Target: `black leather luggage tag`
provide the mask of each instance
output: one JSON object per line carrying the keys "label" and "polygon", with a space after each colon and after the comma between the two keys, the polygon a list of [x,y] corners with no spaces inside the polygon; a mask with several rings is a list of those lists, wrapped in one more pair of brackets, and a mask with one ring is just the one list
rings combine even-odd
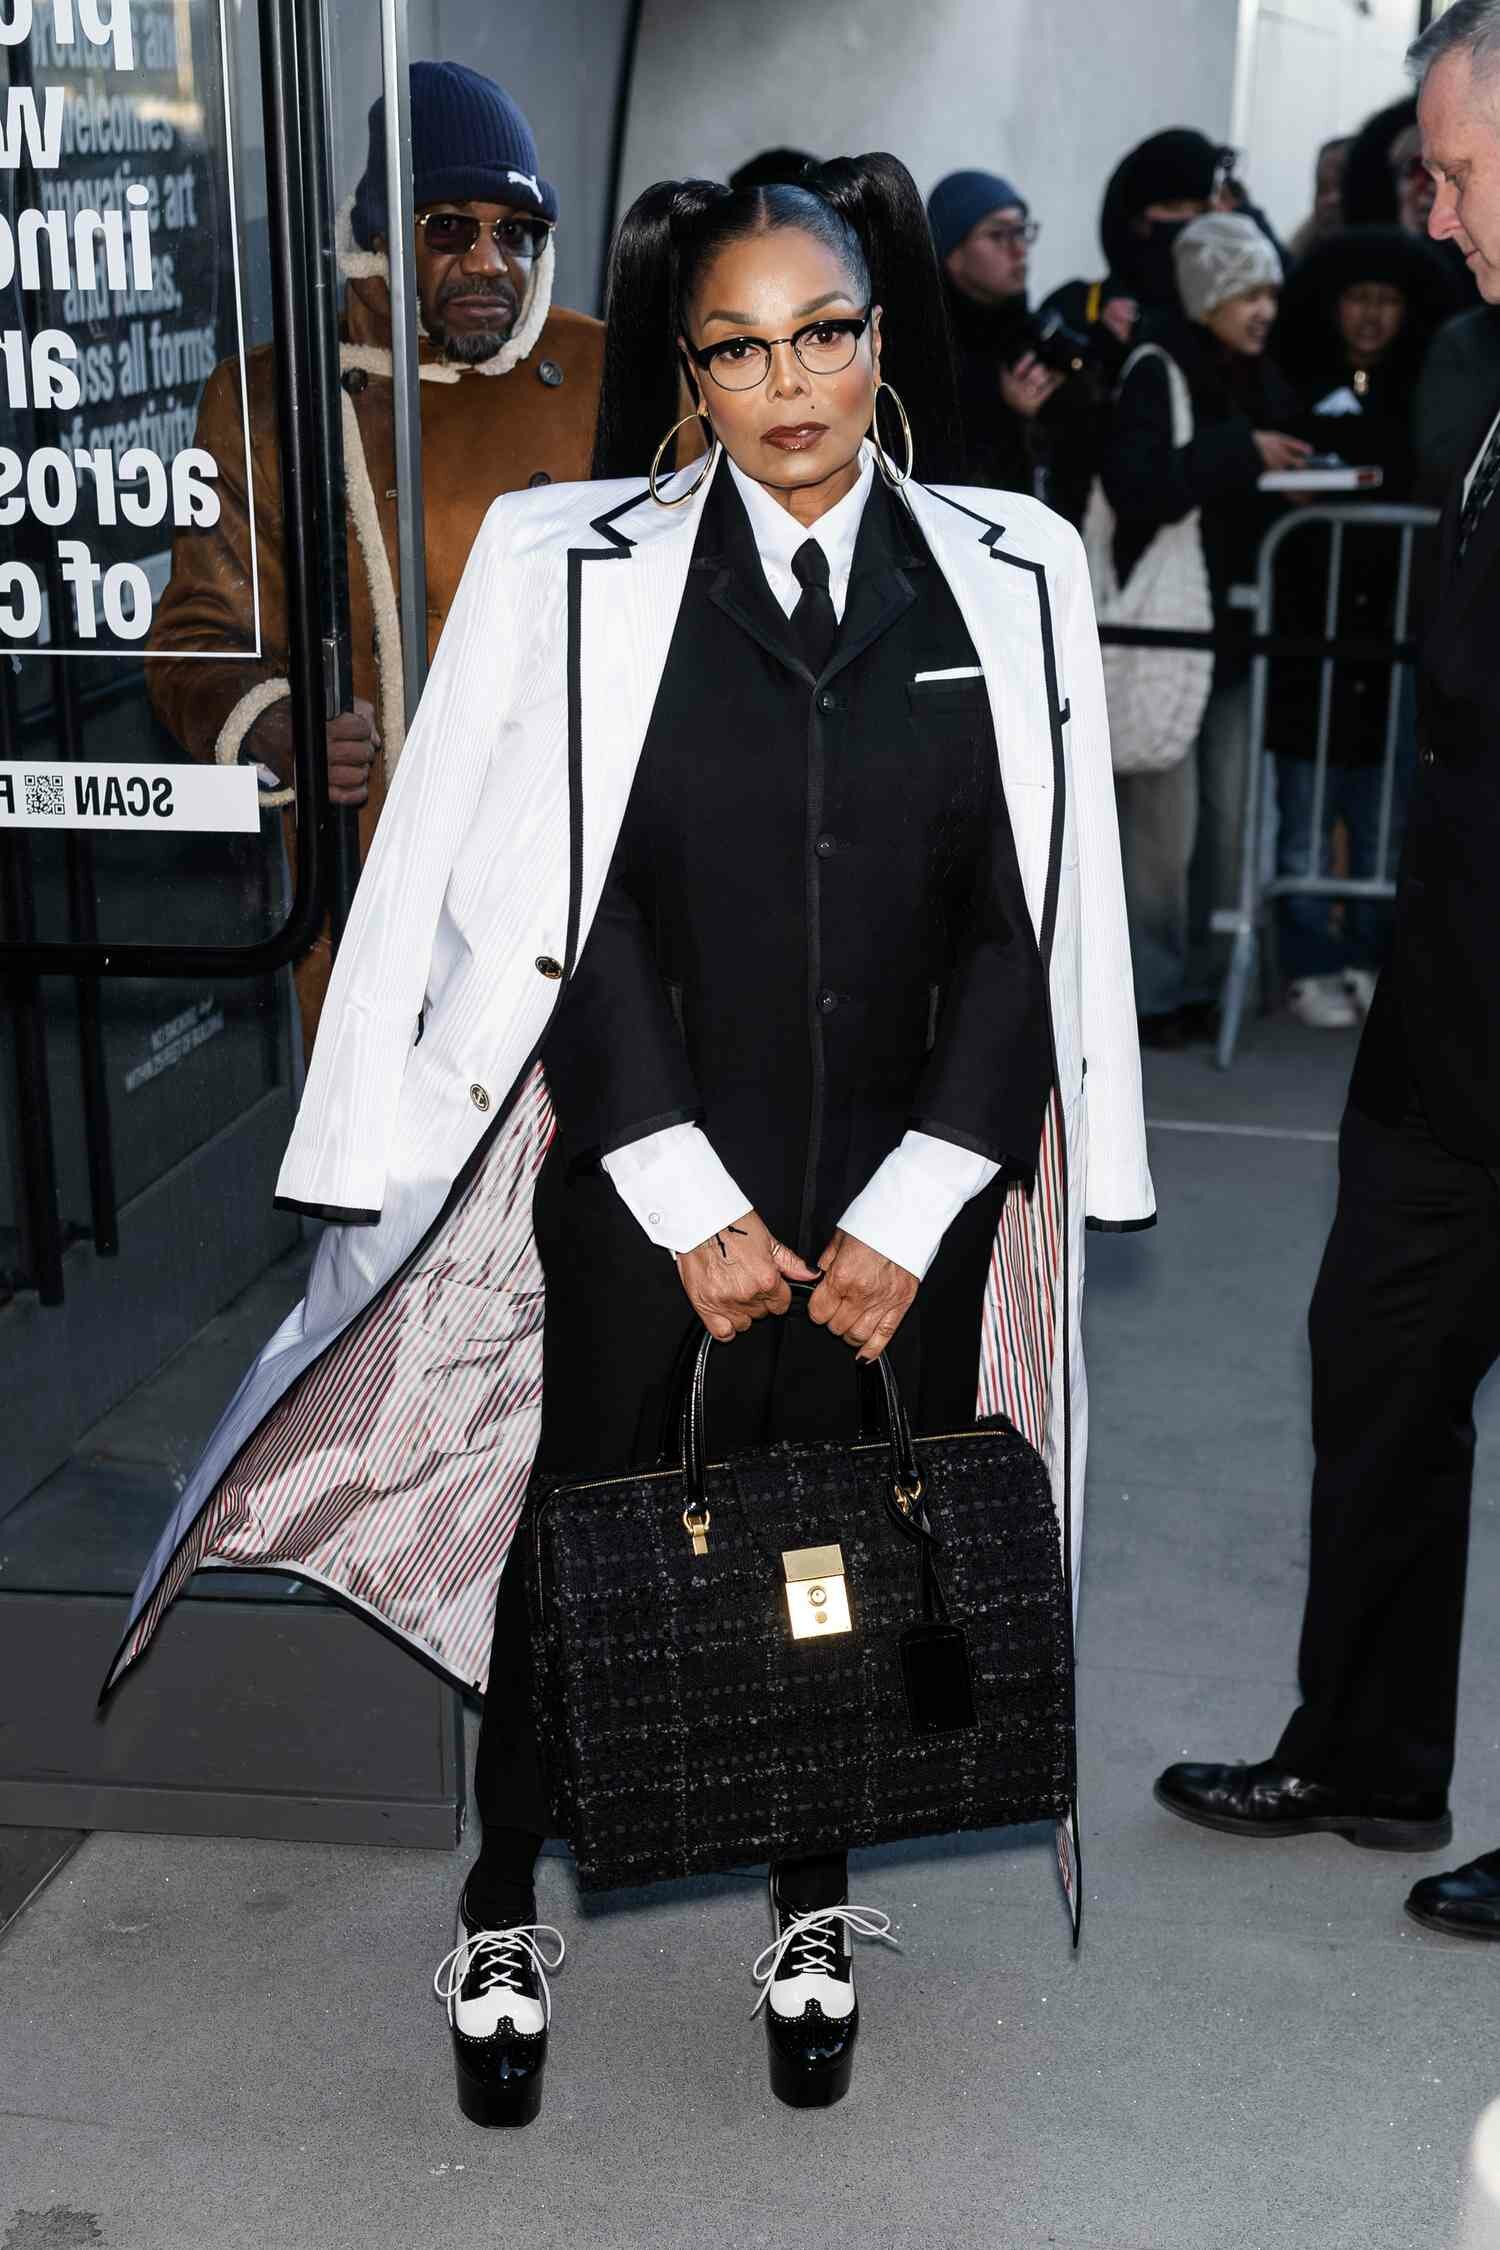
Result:
{"label": "black leather luggage tag", "polygon": [[959,1626],[945,1622],[928,1622],[908,1629],[902,1636],[900,1649],[907,1704],[914,1733],[931,1734],[972,1727],[977,1723],[966,1635]]}

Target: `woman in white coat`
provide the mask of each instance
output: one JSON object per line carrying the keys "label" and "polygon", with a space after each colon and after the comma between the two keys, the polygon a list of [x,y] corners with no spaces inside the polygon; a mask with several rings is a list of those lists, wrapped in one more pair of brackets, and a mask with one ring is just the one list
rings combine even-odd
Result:
{"label": "woman in white coat", "polygon": [[[1078,1327],[1083,1225],[1146,1225],[1153,1216],[1097,640],[1079,541],[1062,521],[1023,497],[921,485],[910,472],[929,437],[940,462],[952,392],[935,266],[916,189],[893,158],[842,161],[796,189],[665,183],[636,204],[617,243],[598,466],[651,472],[497,502],[474,549],[344,937],[279,1194],[329,1218],[305,1297],[246,1376],[157,1550],[112,1677],[137,1655],[193,1567],[291,1564],[374,1612],[467,1686],[489,1685],[476,1785],[485,1836],[444,1970],[462,2107],[479,2123],[526,2123],[539,2106],[558,1933],[537,1923],[530,1877],[549,1809],[530,1719],[525,1607],[503,1566],[533,1465],[575,1474],[647,1462],[685,1323],[734,1341],[724,1404],[730,1442],[829,1434],[817,1328],[899,1366],[919,1430],[1004,1411],[1045,1454],[1068,1571],[1076,1570],[1086,1417]],[[764,1986],[774,2090],[800,2104],[834,2101],[847,2088],[858,2026],[848,1934],[883,1918],[850,1904],[834,1838],[825,1857],[775,1868]],[[663,470],[681,376],[690,381],[708,451],[681,472]],[[814,1284],[810,1324],[786,1322],[789,1278]],[[1067,1826],[1063,1871],[1076,1890],[1076,1823]]]}

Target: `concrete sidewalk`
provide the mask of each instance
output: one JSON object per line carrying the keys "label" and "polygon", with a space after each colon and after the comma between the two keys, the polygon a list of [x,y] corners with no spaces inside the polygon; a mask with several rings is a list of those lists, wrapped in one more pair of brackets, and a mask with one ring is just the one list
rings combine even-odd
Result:
{"label": "concrete sidewalk", "polygon": [[1045,1835],[1032,1831],[861,1855],[852,1894],[895,1915],[903,1950],[862,1955],[865,2035],[851,2098],[831,2114],[791,2114],[770,2099],[749,1963],[767,1934],[759,1881],[734,1877],[580,1904],[565,1860],[543,1863],[542,1909],[568,1936],[545,2111],[526,2134],[483,2135],[455,2113],[442,2009],[429,1989],[467,1857],[94,1835],[9,1930],[0,1949],[0,2243],[7,2250],[456,2250],[456,2245],[781,2246],[804,2240],[896,2250],[1031,2250],[1448,2250],[1456,2237],[1463,2152],[1480,2107],[1500,2089],[1500,1952],[1423,1933],[1400,1910],[1414,1876],[1500,1844],[1499,1445],[1492,1402],[1481,1445],[1454,1848],[1437,1861],[1364,1853],[1327,1839],[1254,1847],[1183,1828],[1152,1806],[1149,1784],[1170,1757],[1264,1755],[1290,1706],[1304,1557],[1308,1439],[1303,1317],[1332,1202],[1335,1125],[1352,1043],[1282,1027],[1260,1030],[1227,1080],[1200,1053],[1148,1059],[1161,1227],[1146,1236],[1090,1239],[1091,1483],[1080,1656],[1087,1931],[1074,1958]]}

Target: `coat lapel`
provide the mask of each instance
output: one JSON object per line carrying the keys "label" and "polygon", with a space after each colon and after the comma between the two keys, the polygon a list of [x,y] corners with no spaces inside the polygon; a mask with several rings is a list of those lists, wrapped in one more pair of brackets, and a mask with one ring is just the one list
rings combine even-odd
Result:
{"label": "coat lapel", "polygon": [[1049,608],[1044,568],[1008,544],[1004,527],[937,492],[911,482],[904,489],[906,501],[959,606],[985,673],[1001,769],[1027,900],[1040,939],[1047,941],[1050,904],[1055,889],[1061,825],[1060,724]]}
{"label": "coat lapel", "polygon": [[[572,824],[567,968],[571,970],[603,887],[650,721],[683,594],[707,489],[715,480],[711,474],[683,505],[669,509],[655,504],[645,489],[591,524],[599,544],[571,548],[568,557],[568,746]],[[696,461],[666,482],[666,489],[690,484],[702,465]]]}

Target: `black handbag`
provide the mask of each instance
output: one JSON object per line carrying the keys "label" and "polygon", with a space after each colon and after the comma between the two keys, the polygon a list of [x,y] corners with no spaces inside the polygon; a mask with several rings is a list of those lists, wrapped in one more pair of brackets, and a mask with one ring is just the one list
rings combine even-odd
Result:
{"label": "black handbag", "polygon": [[713,1340],[704,1333],[681,1406],[681,1464],[592,1482],[539,1484],[528,1515],[536,1715],[558,1831],[573,1845],[581,1887],[590,1891],[913,1837],[1052,1819],[1069,1822],[1075,1783],[1072,1630],[1056,1512],[1041,1456],[1005,1418],[914,1442],[888,1360],[875,1362],[882,1434],[859,1442],[782,1443],[707,1462],[704,1399]]}

